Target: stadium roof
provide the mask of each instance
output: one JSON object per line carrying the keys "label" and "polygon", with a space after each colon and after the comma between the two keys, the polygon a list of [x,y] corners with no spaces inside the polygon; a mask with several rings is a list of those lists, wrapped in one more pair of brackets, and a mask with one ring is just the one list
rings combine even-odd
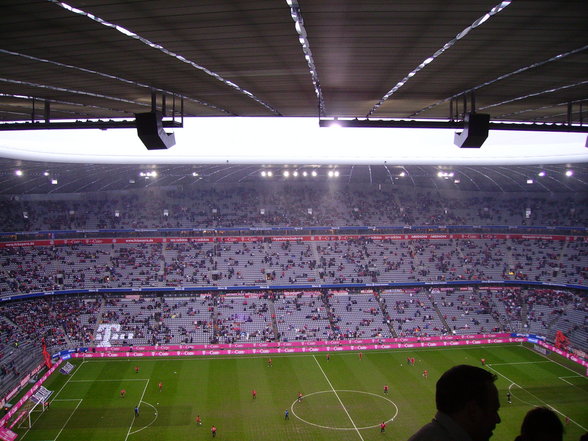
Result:
{"label": "stadium roof", "polygon": [[[133,120],[135,113],[148,112],[154,105],[166,114],[166,124],[177,124],[181,114],[200,118],[216,116],[242,117],[387,118],[420,121],[459,121],[471,110],[490,114],[491,121],[555,125],[559,128],[584,127],[588,94],[588,38],[585,31],[588,20],[588,3],[584,0],[497,1],[471,0],[450,1],[254,0],[243,2],[224,0],[184,1],[28,1],[4,1],[0,18],[0,125],[36,122],[28,129],[59,123]],[[471,189],[529,190],[520,181],[540,172],[540,167],[483,169],[470,166]],[[81,166],[78,188],[128,188],[130,179],[121,170],[131,169],[136,175],[140,167],[93,165]],[[261,165],[203,165],[194,167],[212,183],[248,180],[261,170]],[[566,176],[564,163],[538,188],[549,191],[586,191],[588,180],[585,165],[575,164],[573,180]],[[342,165],[340,172],[350,182],[395,182],[394,169],[381,165]],[[22,187],[21,183],[2,185],[1,193],[55,191],[76,191],[59,185]],[[11,179],[19,161],[4,158],[0,163],[3,180]],[[413,177],[423,174],[432,183],[439,169],[420,165],[407,174]],[[47,170],[50,164],[24,162],[32,170]],[[173,176],[184,175],[185,166],[167,166]],[[52,164],[55,169],[75,168],[66,164]],[[121,178],[109,178],[110,171]]]}

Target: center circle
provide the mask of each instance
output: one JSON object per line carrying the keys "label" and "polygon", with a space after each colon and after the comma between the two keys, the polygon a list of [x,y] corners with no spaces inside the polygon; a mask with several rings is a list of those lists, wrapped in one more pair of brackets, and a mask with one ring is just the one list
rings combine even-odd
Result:
{"label": "center circle", "polygon": [[[384,396],[374,393],[355,390],[324,390],[310,393],[304,396],[304,401],[313,396],[324,394],[334,394],[337,398],[339,393],[351,393],[368,395],[379,398],[386,401],[392,405],[395,409],[394,414],[392,417],[384,421],[386,423],[392,422],[397,416],[399,411],[397,405],[390,399]],[[380,422],[373,425],[358,427],[337,427],[322,425],[306,420],[296,413],[295,406],[300,402],[296,399],[291,406],[291,412],[296,418],[305,423],[316,427],[333,430],[348,431],[371,429],[380,427]],[[346,409],[344,412],[347,413]]]}

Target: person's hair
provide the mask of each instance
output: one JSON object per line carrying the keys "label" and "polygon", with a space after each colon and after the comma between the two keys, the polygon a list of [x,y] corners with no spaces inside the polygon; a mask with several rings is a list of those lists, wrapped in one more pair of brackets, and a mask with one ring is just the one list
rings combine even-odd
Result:
{"label": "person's hair", "polygon": [[545,407],[536,407],[528,412],[524,418],[521,427],[521,440],[530,441],[548,439],[553,440],[562,439],[564,430],[563,424],[554,411]]}
{"label": "person's hair", "polygon": [[490,385],[497,379],[496,375],[484,369],[478,367],[467,365],[459,365],[451,368],[442,375],[436,384],[436,406],[439,411],[449,414],[456,412],[464,408],[468,402],[473,400],[482,407],[488,406],[488,393]]}

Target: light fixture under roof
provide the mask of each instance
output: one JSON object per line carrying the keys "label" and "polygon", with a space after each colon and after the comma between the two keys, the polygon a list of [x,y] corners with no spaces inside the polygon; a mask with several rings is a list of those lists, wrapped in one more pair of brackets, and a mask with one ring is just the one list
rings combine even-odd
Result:
{"label": "light fixture under roof", "polygon": [[542,177],[546,176],[546,172],[544,171],[540,171],[538,174],[538,176]]}
{"label": "light fixture under roof", "polygon": [[15,175],[21,177],[19,176],[23,176],[23,171],[21,170],[16,170],[15,173]]}
{"label": "light fixture under roof", "polygon": [[318,99],[319,111],[320,116],[325,116],[325,106],[323,96],[317,71],[304,24],[304,22],[299,5],[297,0],[287,0],[287,3],[290,8],[290,13],[295,25],[295,29],[298,34],[305,60],[307,61],[308,67],[314,87],[315,93]]}
{"label": "light fixture under roof", "polygon": [[573,176],[574,173],[573,170],[569,169],[567,171],[566,169],[565,176],[569,177]]}

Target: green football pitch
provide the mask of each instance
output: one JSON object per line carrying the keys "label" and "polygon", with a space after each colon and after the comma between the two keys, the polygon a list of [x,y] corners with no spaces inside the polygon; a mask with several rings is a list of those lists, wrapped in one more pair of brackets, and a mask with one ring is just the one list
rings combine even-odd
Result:
{"label": "green football pitch", "polygon": [[[480,365],[480,359],[485,357],[488,369],[498,374],[497,386],[500,392],[502,423],[497,426],[493,440],[514,440],[526,411],[535,406],[549,406],[559,413],[563,422],[568,417],[565,440],[576,440],[588,430],[588,378],[521,345],[500,345],[434,349],[377,351],[365,352],[361,358],[358,353],[331,353],[329,360],[324,353],[272,356],[272,366],[268,365],[267,356],[202,358],[100,359],[73,362],[77,368],[68,376],[56,373],[44,385],[54,393],[48,411],[32,415],[32,428],[19,427],[19,441],[76,441],[80,440],[137,441],[174,441],[211,439],[211,425],[217,426],[216,439],[225,441],[326,440],[359,441],[384,440],[405,440],[434,415],[434,392],[436,379],[449,367],[462,363]],[[416,366],[406,366],[407,356],[416,357]],[[507,390],[512,393],[512,404],[506,403]],[[381,421],[388,423],[384,433],[380,433]],[[197,414],[202,418],[202,425],[195,424]],[[428,380],[421,375],[426,368],[429,372]],[[139,405],[139,416],[134,415],[134,407]],[[126,390],[126,397],[120,397],[121,388]],[[299,392],[303,394],[301,402],[296,398]],[[384,385],[389,385],[388,394],[384,393]]]}

